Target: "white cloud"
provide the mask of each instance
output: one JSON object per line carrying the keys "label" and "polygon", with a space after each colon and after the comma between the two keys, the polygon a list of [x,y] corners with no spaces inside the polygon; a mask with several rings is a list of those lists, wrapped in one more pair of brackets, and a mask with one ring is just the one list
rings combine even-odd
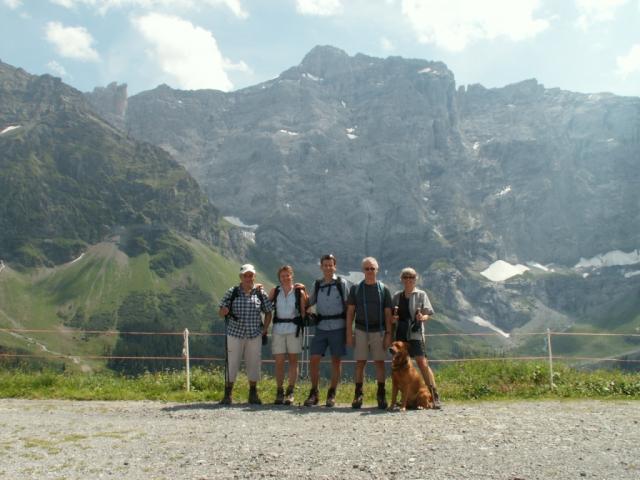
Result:
{"label": "white cloud", "polygon": [[4,2],[3,3],[9,8],[13,10],[14,10],[18,8],[22,5],[22,0],[4,0]]}
{"label": "white cloud", "polygon": [[213,4],[218,3],[223,4],[229,8],[237,17],[242,18],[248,18],[248,13],[242,6],[239,0],[223,0],[219,2],[209,2]]}
{"label": "white cloud", "polygon": [[98,53],[92,46],[94,39],[84,27],[66,27],[58,22],[48,22],[45,30],[46,38],[56,49],[59,54],[64,57],[85,61],[98,61],[99,57]]}
{"label": "white cloud", "polygon": [[296,0],[296,8],[297,12],[303,15],[330,16],[342,13],[343,8],[341,0]]}
{"label": "white cloud", "polygon": [[625,78],[632,74],[640,72],[640,44],[635,44],[630,50],[626,56],[618,56],[616,60],[617,66],[617,74],[624,78]]}
{"label": "white cloud", "polygon": [[402,12],[412,26],[420,43],[432,43],[451,51],[461,51],[469,44],[479,40],[505,37],[513,41],[521,41],[535,36],[549,27],[549,19],[534,18],[534,12],[540,7],[540,0],[486,0],[482,1],[472,0],[402,0]]}
{"label": "white cloud", "polygon": [[388,38],[383,36],[380,40],[380,45],[383,51],[384,52],[389,53],[394,51],[395,50],[395,46],[393,44]]}
{"label": "white cloud", "polygon": [[626,4],[629,0],[575,0],[575,4],[579,14],[576,24],[579,28],[586,30],[594,24],[611,21],[615,18],[616,11],[622,6]]}
{"label": "white cloud", "polygon": [[226,70],[251,71],[244,62],[234,63],[223,57],[211,32],[195,25],[179,17],[155,13],[133,19],[133,24],[151,46],[150,54],[158,64],[162,71],[173,77],[176,81],[179,88],[190,89],[198,89],[209,88],[227,91],[234,87],[227,75]]}
{"label": "white cloud", "polygon": [[248,17],[248,13],[243,7],[240,0],[50,0],[51,3],[67,8],[74,8],[80,5],[97,8],[99,14],[105,14],[109,9],[124,8],[141,8],[145,9],[168,8],[175,10],[201,8],[204,6],[225,6],[236,16],[243,19]]}
{"label": "white cloud", "polygon": [[47,63],[46,68],[47,66],[48,70],[57,75],[61,77],[69,77],[69,75],[65,68],[59,63],[54,60],[52,60]]}

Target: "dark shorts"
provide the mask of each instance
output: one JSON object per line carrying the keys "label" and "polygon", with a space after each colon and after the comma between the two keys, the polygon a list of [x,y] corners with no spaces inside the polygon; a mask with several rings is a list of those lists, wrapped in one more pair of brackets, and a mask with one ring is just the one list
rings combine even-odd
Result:
{"label": "dark shorts", "polygon": [[313,337],[310,349],[310,354],[324,356],[327,348],[330,348],[332,358],[333,357],[343,357],[346,353],[346,329],[328,330],[321,330],[316,328],[314,337]]}
{"label": "dark shorts", "polygon": [[424,343],[422,340],[411,340],[407,343],[409,343],[409,354],[411,358],[422,356],[426,356],[426,351]]}
{"label": "dark shorts", "polygon": [[407,341],[403,338],[396,338],[396,340],[407,342],[409,344],[409,354],[411,358],[422,356],[426,356],[426,351],[424,342],[421,340],[413,340]]}

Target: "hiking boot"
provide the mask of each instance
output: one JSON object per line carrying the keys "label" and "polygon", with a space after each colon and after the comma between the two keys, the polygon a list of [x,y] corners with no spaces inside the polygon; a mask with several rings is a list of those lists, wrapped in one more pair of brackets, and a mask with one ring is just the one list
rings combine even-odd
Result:
{"label": "hiking boot", "polygon": [[310,407],[318,404],[319,400],[318,394],[318,390],[316,389],[311,389],[310,393],[308,397],[304,402],[304,406]]}
{"label": "hiking boot", "polygon": [[233,384],[229,384],[225,386],[224,396],[222,400],[220,402],[221,405],[231,405],[232,403],[232,396]]}
{"label": "hiking boot", "polygon": [[262,402],[258,395],[257,388],[256,386],[251,386],[250,389],[249,393],[248,402],[249,404],[260,405],[262,404]]}
{"label": "hiking boot", "polygon": [[355,393],[354,398],[351,405],[353,409],[360,409],[363,403],[363,394],[362,390],[356,390]]}
{"label": "hiking boot", "polygon": [[278,387],[274,403],[276,405],[282,405],[284,402],[284,390],[282,387]]}
{"label": "hiking boot", "polygon": [[431,390],[433,401],[433,409],[440,409],[442,408],[438,393],[436,388],[432,386]]}
{"label": "hiking boot", "polygon": [[378,408],[381,409],[386,409],[388,405],[386,398],[386,394],[384,390],[380,391],[378,391],[377,396],[377,400]]}
{"label": "hiking boot", "polygon": [[336,400],[335,402],[336,393],[336,389],[334,388],[329,388],[328,390],[326,402],[326,407],[330,408],[335,406]]}
{"label": "hiking boot", "polygon": [[294,387],[290,384],[287,388],[284,399],[284,405],[292,405],[294,402]]}

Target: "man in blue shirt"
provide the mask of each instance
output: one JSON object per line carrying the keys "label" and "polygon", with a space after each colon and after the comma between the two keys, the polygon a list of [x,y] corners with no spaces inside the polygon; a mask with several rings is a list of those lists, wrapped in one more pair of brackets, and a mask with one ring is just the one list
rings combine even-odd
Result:
{"label": "man in blue shirt", "polygon": [[330,254],[321,256],[320,265],[324,278],[316,280],[308,302],[311,307],[315,306],[318,322],[310,349],[310,374],[312,386],[309,396],[304,402],[305,406],[317,405],[319,400],[318,388],[320,372],[320,360],[329,348],[331,352],[331,381],[326,400],[326,407],[333,407],[335,403],[336,391],[341,372],[341,359],[346,353],[345,319],[346,297],[348,286],[345,280],[340,277],[336,276],[336,257]]}

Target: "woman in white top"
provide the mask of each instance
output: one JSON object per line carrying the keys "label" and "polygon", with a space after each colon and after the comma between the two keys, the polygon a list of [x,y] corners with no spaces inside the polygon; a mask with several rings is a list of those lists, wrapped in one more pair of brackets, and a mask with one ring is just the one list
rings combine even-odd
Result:
{"label": "woman in white top", "polygon": [[[275,375],[277,386],[276,398],[274,403],[289,405],[293,403],[295,383],[297,378],[298,356],[302,350],[301,314],[306,310],[307,298],[304,285],[293,283],[294,273],[291,266],[285,265],[278,270],[278,276],[280,284],[271,290],[269,297],[274,306],[272,334],[272,351],[275,361]],[[288,374],[289,384],[285,393],[283,387],[285,368],[285,361],[288,356],[289,368]]]}

